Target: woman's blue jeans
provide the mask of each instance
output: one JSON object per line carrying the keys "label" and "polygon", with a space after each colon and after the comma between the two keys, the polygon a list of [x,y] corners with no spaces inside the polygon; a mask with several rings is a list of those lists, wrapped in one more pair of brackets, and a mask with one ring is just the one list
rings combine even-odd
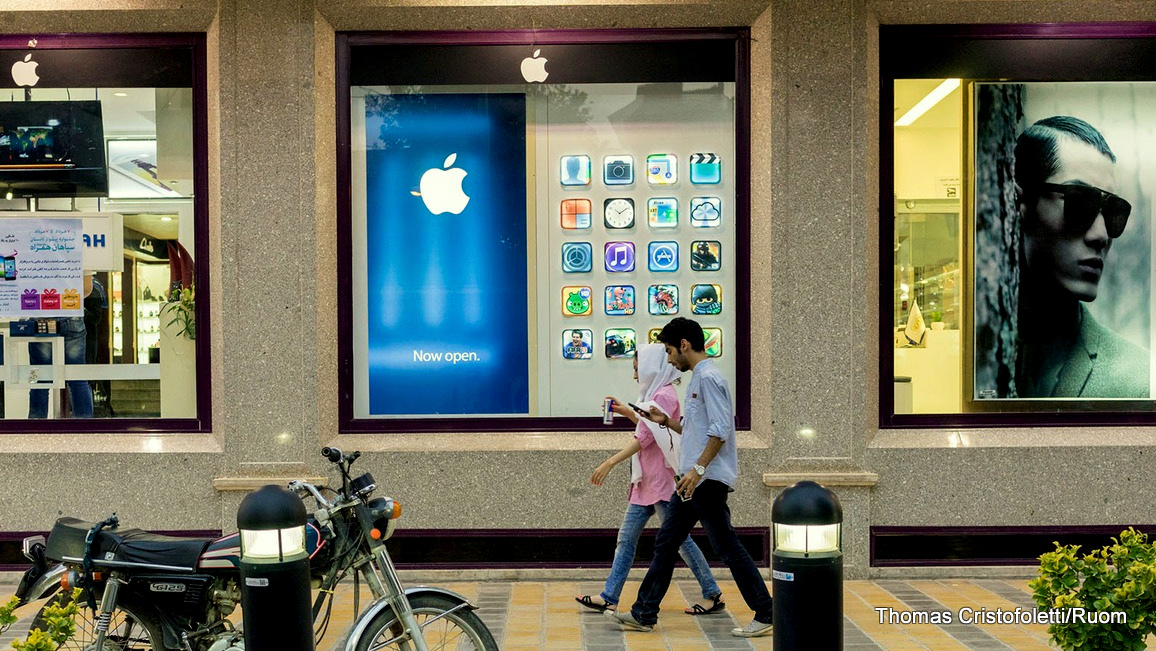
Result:
{"label": "woman's blue jeans", "polygon": [[[607,604],[617,604],[636,552],[638,541],[649,518],[657,512],[660,523],[666,519],[670,508],[669,502],[661,501],[651,506],[644,506],[629,504],[619,531],[616,550],[610,574],[607,579],[601,597]],[[703,599],[710,599],[722,593],[699,547],[688,536],[679,548],[678,553],[690,568],[701,586]]]}
{"label": "woman's blue jeans", "polygon": [[[65,364],[86,364],[86,331],[83,317],[63,317],[57,319],[58,332],[64,335]],[[93,395],[90,383],[84,380],[74,380],[65,382],[69,393],[72,416],[76,418],[93,418]],[[29,419],[46,418],[48,411],[49,389],[32,389],[29,393]],[[32,365],[52,365],[51,343],[36,342],[29,344],[29,360]]]}

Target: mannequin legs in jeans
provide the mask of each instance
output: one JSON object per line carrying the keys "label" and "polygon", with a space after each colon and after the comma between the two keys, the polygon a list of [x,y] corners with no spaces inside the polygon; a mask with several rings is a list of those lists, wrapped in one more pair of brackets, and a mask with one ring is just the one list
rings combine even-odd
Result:
{"label": "mannequin legs in jeans", "polygon": [[[65,364],[86,364],[86,333],[83,317],[64,317],[56,319],[58,331],[64,335]],[[93,414],[93,396],[91,386],[88,381],[82,380],[66,381],[68,389],[73,418],[91,418]],[[29,396],[29,419],[46,418],[48,411],[49,389],[32,389]],[[52,364],[51,342],[29,344],[29,353],[30,363],[34,365]]]}

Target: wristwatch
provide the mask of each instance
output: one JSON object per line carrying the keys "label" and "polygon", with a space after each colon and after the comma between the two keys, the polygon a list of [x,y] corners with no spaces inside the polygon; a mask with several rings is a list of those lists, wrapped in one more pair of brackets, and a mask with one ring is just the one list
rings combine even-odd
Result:
{"label": "wristwatch", "polygon": [[693,468],[699,477],[702,477],[705,473],[706,469],[704,466],[695,464]]}

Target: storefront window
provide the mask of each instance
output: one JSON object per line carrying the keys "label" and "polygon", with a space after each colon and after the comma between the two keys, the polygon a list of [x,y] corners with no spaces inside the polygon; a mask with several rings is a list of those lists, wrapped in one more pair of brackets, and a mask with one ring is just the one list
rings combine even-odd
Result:
{"label": "storefront window", "polygon": [[552,41],[539,35],[509,34],[498,43],[446,44],[392,42],[389,37],[343,37],[339,44],[348,61],[349,205],[348,209],[349,295],[341,297],[348,322],[343,349],[351,392],[342,417],[346,428],[372,430],[575,428],[600,427],[603,396],[635,398],[631,359],[673,316],[686,316],[703,326],[706,350],[735,386],[746,386],[747,261],[746,220],[747,155],[739,134],[746,134],[745,79],[740,76],[746,34],[711,34],[689,39],[635,43],[613,34],[601,42]]}
{"label": "storefront window", "polygon": [[1153,186],[1145,171],[1153,166],[1156,143],[1146,117],[1156,112],[1156,76],[1141,62],[1156,52],[1156,26],[1141,24],[1104,28],[1084,25],[888,26],[881,29],[883,160],[881,179],[882,258],[893,271],[893,288],[880,299],[885,328],[882,338],[883,426],[1151,423],[1152,389],[1156,384],[1152,359]]}
{"label": "storefront window", "polygon": [[[208,400],[198,386],[198,358],[208,352],[203,332],[196,331],[197,316],[205,310],[196,293],[207,281],[195,262],[203,257],[205,208],[204,49],[202,36],[5,37],[0,45],[0,71],[12,71],[0,90],[0,248],[6,271],[0,283],[0,336],[2,340],[3,430],[117,431],[127,426],[148,429],[208,429]],[[46,419],[30,426],[27,419]]]}

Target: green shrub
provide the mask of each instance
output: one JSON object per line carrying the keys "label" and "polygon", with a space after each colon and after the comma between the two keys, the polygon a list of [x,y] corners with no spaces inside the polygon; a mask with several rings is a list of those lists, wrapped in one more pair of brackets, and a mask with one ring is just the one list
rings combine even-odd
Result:
{"label": "green shrub", "polygon": [[[26,639],[12,641],[11,647],[17,651],[56,651],[61,645],[75,634],[75,625],[74,618],[78,611],[79,589],[75,589],[68,604],[63,606],[56,604],[46,606],[44,613],[49,630],[34,629],[30,631]],[[19,604],[17,597],[12,597],[6,604],[0,607],[0,634],[12,626],[17,620],[13,612]]]}
{"label": "green shrub", "polygon": [[1126,618],[1126,623],[1093,623],[1070,620],[1066,623],[1051,623],[1047,629],[1056,646],[1066,651],[1137,651],[1146,648],[1145,637],[1156,630],[1156,544],[1149,543],[1147,535],[1129,528],[1109,545],[1082,556],[1077,545],[1062,546],[1056,543],[1056,550],[1040,555],[1039,576],[1028,583],[1035,601],[1041,610],[1081,608],[1091,612],[1121,612]]}

